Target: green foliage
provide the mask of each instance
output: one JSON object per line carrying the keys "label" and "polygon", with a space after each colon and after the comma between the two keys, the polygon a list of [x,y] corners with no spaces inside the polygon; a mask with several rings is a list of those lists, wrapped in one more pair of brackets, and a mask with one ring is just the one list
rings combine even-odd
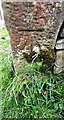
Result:
{"label": "green foliage", "polygon": [[[4,39],[0,39],[0,41],[2,42],[2,46],[0,43],[0,47],[4,50],[0,50],[0,63],[1,61],[0,70],[0,77],[1,81],[0,86],[2,94],[2,103],[3,119],[9,118],[28,119],[41,118],[45,119],[44,118],[51,120],[53,120],[57,119],[57,120],[62,117],[60,113],[62,112],[63,115],[64,105],[64,72],[61,73],[57,75],[53,75],[51,71],[49,71],[49,69],[45,72],[40,72],[40,70],[42,66],[42,63],[40,62],[34,62],[31,64],[26,64],[23,71],[19,71],[16,73],[14,73],[13,66],[13,61],[10,53],[9,55],[7,49],[5,50],[2,48],[8,48],[9,44],[9,41],[5,39],[6,42],[4,42]],[[7,33],[6,31],[6,35],[8,35]],[[46,66],[46,64],[43,65],[44,66]],[[4,36],[5,38],[5,35]]]}
{"label": "green foliage", "polygon": [[[53,117],[56,118],[60,117],[60,113],[63,108],[63,104],[64,102],[63,98],[64,98],[63,94],[64,90],[63,91],[64,83],[63,84],[64,75],[62,78],[61,76],[63,75],[54,75],[49,71],[45,73],[40,73],[39,70],[41,63],[35,62],[37,63],[29,64],[25,65],[24,71],[17,73],[12,82],[7,88],[5,94],[5,105],[6,103],[5,112],[5,116],[9,117],[9,116],[13,117],[14,115],[16,119],[16,117],[27,119],[28,118],[49,118],[53,119]],[[60,86],[60,82],[62,82],[61,84]]]}
{"label": "green foliage", "polygon": [[12,57],[9,46],[10,41],[7,39],[4,38],[8,36],[8,33],[5,28],[2,29],[0,29],[0,120],[3,116],[3,109],[5,106],[6,105],[3,106],[3,101],[4,103],[3,99],[4,101],[4,94],[6,89],[10,84],[15,75],[14,71],[13,70],[13,62]]}

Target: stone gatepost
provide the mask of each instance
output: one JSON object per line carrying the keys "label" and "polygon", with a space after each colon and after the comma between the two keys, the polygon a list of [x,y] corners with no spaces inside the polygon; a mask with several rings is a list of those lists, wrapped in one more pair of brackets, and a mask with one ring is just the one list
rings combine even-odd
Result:
{"label": "stone gatepost", "polygon": [[55,49],[56,47],[56,57],[55,62],[54,71],[55,73],[59,73],[63,71],[64,69],[64,21],[61,26],[57,37],[56,44]]}
{"label": "stone gatepost", "polygon": [[43,0],[31,0],[31,2],[30,2],[27,0],[24,1],[20,0],[12,0],[7,2],[6,0],[3,0],[3,4],[4,17],[7,29],[8,29],[11,38],[12,54],[13,52],[14,62],[16,70],[21,70],[26,62],[32,62],[33,58],[33,55],[37,53],[38,54],[42,57],[39,58],[44,61],[44,60],[45,52],[49,54],[46,54],[46,58],[47,60],[49,55],[50,61],[48,62],[51,62],[53,64],[55,60],[55,56],[54,49],[56,42],[56,38],[58,30],[60,26],[63,21],[63,6],[61,1],[60,0],[55,2],[52,0],[50,3],[49,0],[44,0],[44,3]]}

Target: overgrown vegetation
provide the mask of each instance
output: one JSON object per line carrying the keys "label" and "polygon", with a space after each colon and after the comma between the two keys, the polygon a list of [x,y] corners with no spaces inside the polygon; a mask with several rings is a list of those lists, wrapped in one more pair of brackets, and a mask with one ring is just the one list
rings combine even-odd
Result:
{"label": "overgrown vegetation", "polygon": [[[40,71],[42,64],[41,62],[37,62],[30,64],[26,64],[23,71],[19,71],[16,73],[15,74],[12,68],[13,64],[12,58],[10,53],[9,55],[8,49],[7,51],[9,44],[9,39],[8,41],[5,37],[7,35],[8,37],[8,34],[5,29],[4,29],[0,31],[1,33],[1,31],[5,33],[0,39],[0,47],[1,48],[0,53],[0,64],[1,62],[0,69],[0,76],[1,82],[0,86],[2,94],[2,110],[3,112],[2,119],[10,118],[13,119],[13,118],[17,119],[35,119],[39,118],[46,119],[44,118],[51,120],[58,120],[59,118],[61,119],[63,115],[63,119],[64,117],[64,72],[61,73],[57,75],[54,75],[50,72],[52,71],[46,71],[45,73]],[[5,39],[3,39],[4,36]],[[4,49],[5,47],[6,51]]]}

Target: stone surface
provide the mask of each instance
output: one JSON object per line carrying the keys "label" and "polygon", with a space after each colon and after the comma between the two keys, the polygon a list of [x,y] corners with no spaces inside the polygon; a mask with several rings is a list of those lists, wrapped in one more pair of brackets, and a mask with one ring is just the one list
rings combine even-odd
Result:
{"label": "stone surface", "polygon": [[57,41],[56,45],[56,49],[59,50],[64,50],[64,39],[61,39]]}
{"label": "stone surface", "polygon": [[[6,26],[9,32],[11,39],[12,53],[13,51],[14,60],[16,68],[16,69],[20,69],[19,68],[22,69],[23,63],[27,61],[32,61],[32,58],[33,54],[37,53],[37,51],[39,55],[45,51],[49,51],[50,49],[51,53],[53,53],[56,42],[57,35],[60,27],[64,19],[63,17],[64,15],[64,3],[58,2],[3,2],[4,18],[5,18]],[[52,54],[52,57],[55,61],[55,55]],[[26,55],[28,59],[24,59],[26,58]],[[18,65],[21,66],[18,68]],[[43,60],[43,55],[42,58]]]}
{"label": "stone surface", "polygon": [[56,59],[54,69],[54,73],[59,73],[63,71],[64,69],[64,50],[59,50],[61,51],[57,51],[56,54]]}

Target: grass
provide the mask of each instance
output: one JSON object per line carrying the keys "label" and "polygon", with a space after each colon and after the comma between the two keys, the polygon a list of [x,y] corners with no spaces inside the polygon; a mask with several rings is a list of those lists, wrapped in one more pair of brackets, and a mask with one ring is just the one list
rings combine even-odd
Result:
{"label": "grass", "polygon": [[6,120],[8,118],[14,119],[12,118],[19,119],[27,119],[25,120],[29,119],[31,120],[39,118],[53,120],[58,120],[59,118],[62,119],[62,115],[64,119],[64,72],[61,73],[57,75],[53,75],[50,70],[44,73],[45,72],[40,72],[40,67],[41,69],[42,63],[40,62],[36,62],[32,64],[26,64],[24,69],[23,71],[19,71],[16,73],[15,74],[12,68],[13,64],[13,62],[11,52],[10,53],[9,48],[10,40],[8,40],[8,33],[4,27],[4,29],[0,29],[0,65],[0,89],[2,96],[0,100],[0,105],[1,105],[0,109],[1,113],[1,118]]}
{"label": "grass", "polygon": [[3,99],[4,93],[7,87],[11,82],[12,78],[13,80],[12,70],[12,66],[11,68],[12,63],[12,59],[9,46],[10,42],[10,39],[6,39],[7,36],[9,36],[7,31],[6,28],[2,28],[1,30],[0,28],[0,117],[3,117],[3,106],[2,108],[3,104],[3,101],[4,97]]}

